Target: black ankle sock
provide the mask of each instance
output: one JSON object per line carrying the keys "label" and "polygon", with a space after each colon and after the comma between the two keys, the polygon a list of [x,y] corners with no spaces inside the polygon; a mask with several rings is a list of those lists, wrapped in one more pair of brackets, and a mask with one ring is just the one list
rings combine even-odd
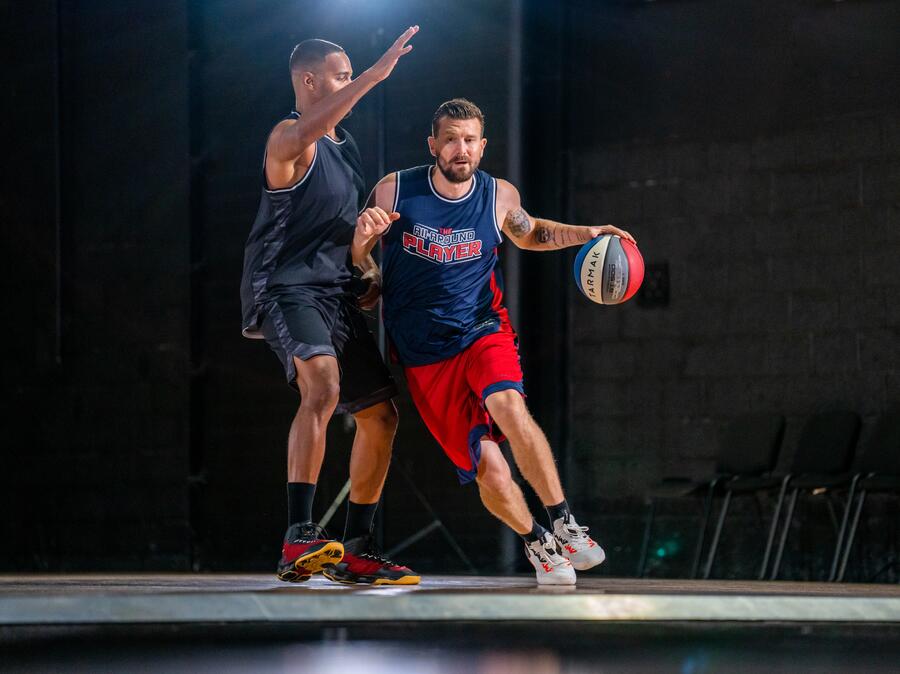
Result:
{"label": "black ankle sock", "polygon": [[554,521],[561,518],[570,513],[569,507],[565,499],[558,504],[545,506],[547,512],[550,519],[551,527],[553,526]]}
{"label": "black ankle sock", "polygon": [[312,521],[312,505],[316,488],[315,484],[300,482],[288,482],[287,487],[289,519],[288,525]]}
{"label": "black ankle sock", "polygon": [[364,536],[370,533],[372,529],[376,510],[378,506],[378,502],[370,504],[359,504],[348,500],[348,509],[343,540],[346,541],[360,536]]}
{"label": "black ankle sock", "polygon": [[547,530],[535,520],[533,518],[532,528],[530,532],[525,534],[520,534],[520,536],[526,544],[540,539]]}

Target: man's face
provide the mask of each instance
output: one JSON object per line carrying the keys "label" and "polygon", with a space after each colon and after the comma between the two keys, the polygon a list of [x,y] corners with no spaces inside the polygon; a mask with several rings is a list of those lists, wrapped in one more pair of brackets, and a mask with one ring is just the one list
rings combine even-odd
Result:
{"label": "man's face", "polygon": [[352,67],[346,52],[334,52],[327,55],[320,64],[316,66],[312,72],[306,74],[304,81],[307,86],[311,86],[314,100],[318,101],[338,91],[349,84],[352,80]]}
{"label": "man's face", "polygon": [[482,135],[481,123],[476,119],[457,120],[444,117],[440,120],[436,136],[429,137],[428,141],[430,151],[436,158],[438,168],[450,182],[461,183],[468,181],[479,166],[486,142]]}

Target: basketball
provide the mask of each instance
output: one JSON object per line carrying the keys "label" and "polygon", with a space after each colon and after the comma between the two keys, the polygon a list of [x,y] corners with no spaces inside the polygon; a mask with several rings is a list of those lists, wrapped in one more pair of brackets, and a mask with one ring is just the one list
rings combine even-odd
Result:
{"label": "basketball", "polygon": [[635,244],[616,235],[601,235],[584,244],[576,256],[574,267],[575,282],[580,291],[591,301],[601,304],[620,304],[631,298],[637,291],[643,281],[644,273],[644,264],[642,256]]}

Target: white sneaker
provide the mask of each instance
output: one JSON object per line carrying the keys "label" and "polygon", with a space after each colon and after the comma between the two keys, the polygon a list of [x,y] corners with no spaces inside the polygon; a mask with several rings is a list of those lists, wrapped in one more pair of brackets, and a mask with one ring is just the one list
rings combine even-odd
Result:
{"label": "white sneaker", "polygon": [[576,574],[569,560],[560,554],[559,548],[551,532],[545,532],[541,538],[525,545],[526,556],[535,569],[538,585],[574,585],[576,581]]}
{"label": "white sneaker", "polygon": [[606,556],[603,548],[587,535],[588,527],[578,525],[570,513],[561,518],[554,520],[553,527],[553,535],[560,547],[561,554],[571,562],[576,570],[587,570],[600,564],[605,560]]}

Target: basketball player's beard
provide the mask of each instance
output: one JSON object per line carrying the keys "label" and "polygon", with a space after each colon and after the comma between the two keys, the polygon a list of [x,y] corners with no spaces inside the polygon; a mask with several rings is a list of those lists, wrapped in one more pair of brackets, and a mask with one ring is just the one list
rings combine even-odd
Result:
{"label": "basketball player's beard", "polygon": [[444,162],[439,156],[437,159],[437,166],[446,179],[450,182],[455,183],[463,183],[469,180],[479,165],[479,161],[470,162],[468,166],[462,169],[462,173],[457,172],[461,169],[454,170],[455,168],[452,162]]}

